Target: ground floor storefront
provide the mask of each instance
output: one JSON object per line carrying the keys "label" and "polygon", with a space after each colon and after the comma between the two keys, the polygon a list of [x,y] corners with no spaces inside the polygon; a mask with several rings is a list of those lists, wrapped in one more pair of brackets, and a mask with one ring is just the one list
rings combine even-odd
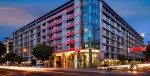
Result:
{"label": "ground floor storefront", "polygon": [[[106,57],[107,54],[104,54],[106,53],[99,50],[92,49],[90,53],[90,50],[88,49],[83,49],[85,50],[75,51],[68,51],[54,52],[52,56],[49,60],[42,61],[43,64],[44,62],[45,67],[63,68],[89,68],[91,63],[92,68],[96,68],[102,65],[102,66],[105,65],[121,65],[122,63],[122,62],[116,59],[111,59]],[[32,61],[28,61],[26,62],[22,62],[22,65],[25,66],[33,66]],[[131,63],[131,60],[130,62],[126,60],[125,59],[124,64],[126,64],[126,65]],[[136,61],[137,64],[141,63],[141,61]],[[39,62],[37,61],[35,61],[35,66],[36,64],[37,63]]]}
{"label": "ground floor storefront", "polygon": [[[88,68],[89,66],[89,57],[90,59],[89,55],[89,51],[87,50],[80,50],[80,52],[76,51],[63,52],[55,53],[54,54],[54,59],[53,64],[54,62],[53,66],[56,68],[58,67],[67,68]],[[92,50],[91,54],[92,52],[92,58],[91,56],[92,60],[92,66],[93,68],[96,67],[94,68],[98,67],[99,63],[99,58],[98,60],[97,56],[99,52],[99,50]]]}

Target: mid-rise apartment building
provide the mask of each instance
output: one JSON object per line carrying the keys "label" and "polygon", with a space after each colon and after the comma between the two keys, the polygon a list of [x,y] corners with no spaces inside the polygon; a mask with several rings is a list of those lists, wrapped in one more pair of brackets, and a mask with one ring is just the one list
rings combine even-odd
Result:
{"label": "mid-rise apartment building", "polygon": [[2,43],[4,44],[6,49],[6,53],[13,52],[14,48],[13,49],[14,45],[13,47],[14,41],[13,43],[13,38],[7,38],[5,39],[7,40]]}
{"label": "mid-rise apartment building", "polygon": [[[110,65],[115,65],[119,64],[117,59],[118,55],[124,55],[129,58],[141,58],[143,57],[142,53],[128,53],[128,48],[134,47],[137,46],[141,46],[143,43],[143,38],[126,22],[102,0],[71,0],[66,3],[50,12],[41,17],[25,26],[19,29],[13,33],[14,39],[14,52],[22,56],[23,56],[25,62],[26,62],[30,63],[31,61],[34,57],[32,54],[33,49],[36,45],[40,44],[44,44],[49,46],[53,48],[54,54],[53,52],[54,59],[53,63],[54,67],[74,68],[83,67],[81,68],[89,67],[89,63],[91,62],[92,66],[93,67],[97,67],[101,63],[108,61],[109,66]],[[27,48],[27,52],[23,52],[23,48]],[[90,60],[91,57],[91,61]]]}

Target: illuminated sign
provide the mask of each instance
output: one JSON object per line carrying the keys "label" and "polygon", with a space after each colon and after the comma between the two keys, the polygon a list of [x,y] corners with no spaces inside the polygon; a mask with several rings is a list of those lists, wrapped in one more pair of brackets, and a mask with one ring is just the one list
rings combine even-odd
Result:
{"label": "illuminated sign", "polygon": [[142,52],[146,51],[146,46],[142,46],[140,47],[136,47],[130,48],[129,47],[128,52]]}

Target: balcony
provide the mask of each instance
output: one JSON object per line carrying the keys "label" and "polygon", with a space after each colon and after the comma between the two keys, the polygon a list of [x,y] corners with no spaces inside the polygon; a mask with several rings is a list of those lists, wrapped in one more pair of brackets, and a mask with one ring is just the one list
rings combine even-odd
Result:
{"label": "balcony", "polygon": [[81,31],[80,30],[76,30],[74,31],[70,31],[66,33],[66,36],[71,36],[72,35],[81,33]]}
{"label": "balcony", "polygon": [[67,32],[66,36],[69,36],[74,35],[74,31],[70,31],[72,32]]}
{"label": "balcony", "polygon": [[42,42],[47,42],[47,39],[43,39]]}
{"label": "balcony", "polygon": [[52,44],[50,44],[51,47],[60,46],[62,46],[62,43],[60,42],[55,42]]}
{"label": "balcony", "polygon": [[71,44],[75,42],[74,40],[68,40],[67,39],[66,44]]}
{"label": "balcony", "polygon": [[76,21],[78,22],[71,23],[69,22],[66,26],[66,28],[68,28],[81,24],[81,21]]}
{"label": "balcony", "polygon": [[62,23],[62,19],[58,19],[60,20],[57,20],[52,23],[48,25],[48,28],[50,28],[58,24]]}
{"label": "balcony", "polygon": [[47,26],[45,26],[40,29],[43,30],[47,29]]}
{"label": "balcony", "polygon": [[74,14],[70,14],[72,15],[68,15],[66,18],[66,20],[70,20],[70,19],[74,18]]}
{"label": "balcony", "polygon": [[53,29],[57,32],[62,30],[62,28],[60,27],[58,28]]}
{"label": "balcony", "polygon": [[75,48],[68,48],[67,51],[75,51]]}
{"label": "balcony", "polygon": [[61,26],[60,28],[56,28],[48,32],[48,34],[56,33],[57,32],[62,30]]}
{"label": "balcony", "polygon": [[47,35],[46,31],[45,33],[42,33],[41,36],[43,36]]}
{"label": "balcony", "polygon": [[62,38],[62,35],[56,35],[58,36],[54,36],[48,39],[48,41],[55,40],[59,38]]}

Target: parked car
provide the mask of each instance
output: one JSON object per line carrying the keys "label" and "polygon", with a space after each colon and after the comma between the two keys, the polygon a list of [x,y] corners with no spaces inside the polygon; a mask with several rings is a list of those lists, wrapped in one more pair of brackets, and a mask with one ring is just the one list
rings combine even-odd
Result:
{"label": "parked car", "polygon": [[42,63],[37,63],[36,68],[44,68],[44,64]]}

